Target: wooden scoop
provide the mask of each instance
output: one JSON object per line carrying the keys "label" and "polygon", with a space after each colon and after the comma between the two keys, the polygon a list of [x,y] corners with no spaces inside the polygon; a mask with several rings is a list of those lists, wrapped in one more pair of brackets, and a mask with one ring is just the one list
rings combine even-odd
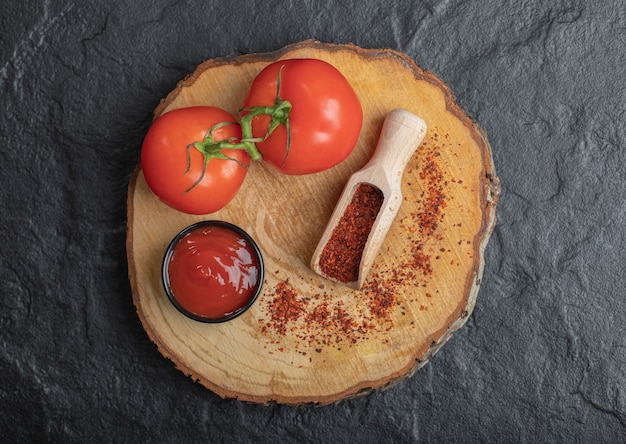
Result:
{"label": "wooden scoop", "polygon": [[[347,182],[311,260],[311,268],[317,273],[330,280],[344,284],[355,289],[361,288],[402,202],[401,185],[402,174],[408,161],[422,141],[426,133],[426,124],[421,118],[403,109],[394,109],[388,114],[383,125],[376,149],[372,157],[364,167],[352,175]],[[382,205],[371,218],[371,222],[348,220],[346,211],[350,210],[351,215],[358,206],[368,205],[377,200],[379,205],[382,198]],[[359,236],[358,230],[367,230]],[[363,195],[367,201],[363,203]],[[368,210],[376,212],[376,208]]]}

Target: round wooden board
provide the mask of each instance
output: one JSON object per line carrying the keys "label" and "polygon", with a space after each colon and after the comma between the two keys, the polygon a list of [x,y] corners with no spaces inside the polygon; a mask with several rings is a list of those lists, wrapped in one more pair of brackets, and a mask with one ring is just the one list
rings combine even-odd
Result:
{"label": "round wooden board", "polygon": [[[254,76],[267,64],[278,59],[305,57],[323,59],[334,65],[346,76],[360,98],[364,112],[364,125],[356,147],[348,159],[333,169],[307,176],[284,176],[259,161],[253,164],[239,193],[233,201],[217,213],[202,217],[183,214],[165,206],[149,191],[139,166],[129,184],[127,252],[133,299],[142,324],[163,355],[172,360],[179,369],[219,395],[259,403],[326,404],[388,386],[415,372],[464,324],[474,307],[483,270],[483,253],[495,223],[495,212],[500,190],[486,136],[458,107],[446,85],[402,54],[391,50],[367,50],[351,45],[331,45],[308,40],[269,54],[256,54],[207,61],[174,89],[155,111],[155,116],[176,108],[198,105],[218,105],[236,116]],[[365,164],[373,152],[386,114],[395,108],[404,108],[425,119],[429,132],[404,171],[402,189],[404,200],[362,292],[321,279],[308,267],[311,256],[348,177]],[[241,226],[256,239],[264,256],[266,271],[262,294],[249,312],[225,324],[202,324],[183,317],[168,301],[160,280],[161,261],[167,245],[180,229],[206,218],[225,220]],[[296,300],[289,322],[280,318],[280,296],[287,294]]]}

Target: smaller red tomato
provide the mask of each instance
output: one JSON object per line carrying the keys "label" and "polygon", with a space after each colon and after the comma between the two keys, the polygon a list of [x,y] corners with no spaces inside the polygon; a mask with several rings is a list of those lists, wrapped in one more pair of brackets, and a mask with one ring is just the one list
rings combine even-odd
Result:
{"label": "smaller red tomato", "polygon": [[196,106],[172,110],[162,115],[154,121],[143,142],[141,154],[141,165],[147,184],[157,197],[171,207],[188,214],[208,214],[217,211],[230,202],[240,188],[247,173],[250,157],[245,149],[223,149],[223,146],[236,146],[241,137],[241,129],[235,118],[222,109],[206,106]]}

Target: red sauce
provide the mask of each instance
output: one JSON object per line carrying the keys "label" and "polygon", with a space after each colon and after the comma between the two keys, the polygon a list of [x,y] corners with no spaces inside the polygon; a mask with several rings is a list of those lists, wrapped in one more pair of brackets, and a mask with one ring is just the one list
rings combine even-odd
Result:
{"label": "red sauce", "polygon": [[166,258],[167,264],[167,277],[173,298],[183,310],[202,320],[216,321],[229,319],[244,311],[255,296],[261,284],[262,274],[262,264],[255,248],[249,239],[225,226],[215,225],[204,225],[193,229],[183,235],[174,246],[170,257]]}

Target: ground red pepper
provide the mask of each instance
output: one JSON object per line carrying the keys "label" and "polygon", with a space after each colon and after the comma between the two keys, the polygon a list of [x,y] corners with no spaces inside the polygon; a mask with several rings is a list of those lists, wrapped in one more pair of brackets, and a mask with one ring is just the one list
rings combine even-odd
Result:
{"label": "ground red pepper", "polygon": [[[401,308],[400,314],[406,314],[407,300],[402,300],[398,295],[400,288],[426,288],[434,272],[432,261],[448,250],[438,244],[445,239],[438,225],[443,222],[448,199],[446,175],[441,163],[439,144],[435,136],[432,144],[424,143],[418,152],[419,166],[416,172],[423,192],[415,197],[418,208],[415,212],[408,214],[401,226],[409,233],[405,260],[390,269],[377,269],[376,264],[358,295],[359,304],[347,308],[342,300],[337,300],[331,287],[327,289],[323,284],[318,287],[322,292],[307,298],[301,297],[288,281],[280,281],[275,287],[273,296],[266,304],[269,320],[261,319],[270,344],[280,344],[280,339],[270,334],[288,335],[297,341],[295,350],[303,355],[313,352],[322,352],[325,347],[341,348],[372,337],[372,333],[388,331],[394,326],[393,313],[396,308]],[[356,236],[357,232],[366,235],[357,243],[354,237],[350,242],[353,247],[358,244],[361,248],[351,248],[352,272],[348,271],[347,260],[338,256],[337,250],[329,250],[327,259],[321,261],[342,275],[344,282],[357,279],[362,250],[372,227],[356,228],[356,212],[352,206],[341,229],[347,236]],[[370,201],[365,208],[377,208],[370,217],[372,225],[382,205],[382,196],[377,189],[368,185],[362,185],[361,193]],[[425,292],[429,304],[419,303],[414,308],[426,312],[437,292]],[[336,248],[341,246],[339,234],[333,241]]]}
{"label": "ground red pepper", "polygon": [[430,275],[433,271],[432,266],[430,260],[431,256],[423,252],[424,243],[416,243],[414,247],[412,252],[413,260],[411,264],[413,267],[422,272],[423,275]]}
{"label": "ground red pepper", "polygon": [[287,331],[287,324],[298,320],[305,311],[308,304],[308,300],[299,298],[298,292],[293,287],[289,286],[287,281],[281,281],[275,287],[274,292],[274,296],[269,307],[270,319],[264,330],[271,328],[280,334],[285,335]]}
{"label": "ground red pepper", "polygon": [[[276,333],[282,336],[289,335],[299,340],[311,349],[321,351],[324,346],[334,346],[340,349],[344,345],[353,344],[362,339],[367,332],[375,327],[371,320],[371,315],[360,312],[351,314],[345,309],[343,300],[334,300],[332,295],[318,294],[310,298],[301,298],[296,290],[286,280],[275,284],[273,297],[267,305],[269,320],[262,319],[264,333]],[[304,350],[299,350],[297,345],[296,350],[304,356],[308,353]]]}
{"label": "ground red pepper", "polygon": [[328,240],[320,256],[320,268],[327,277],[345,283],[358,281],[359,268],[363,251],[373,225],[382,205],[384,198],[381,190],[369,184],[359,184],[355,191],[351,201]]}
{"label": "ground red pepper", "polygon": [[446,196],[444,192],[444,185],[443,181],[444,175],[441,168],[436,160],[440,156],[438,152],[431,152],[426,155],[424,166],[420,172],[420,177],[428,188],[424,196],[424,207],[422,212],[417,215],[418,222],[421,229],[421,233],[428,236],[432,235],[436,230],[442,216],[442,212],[446,205]]}

